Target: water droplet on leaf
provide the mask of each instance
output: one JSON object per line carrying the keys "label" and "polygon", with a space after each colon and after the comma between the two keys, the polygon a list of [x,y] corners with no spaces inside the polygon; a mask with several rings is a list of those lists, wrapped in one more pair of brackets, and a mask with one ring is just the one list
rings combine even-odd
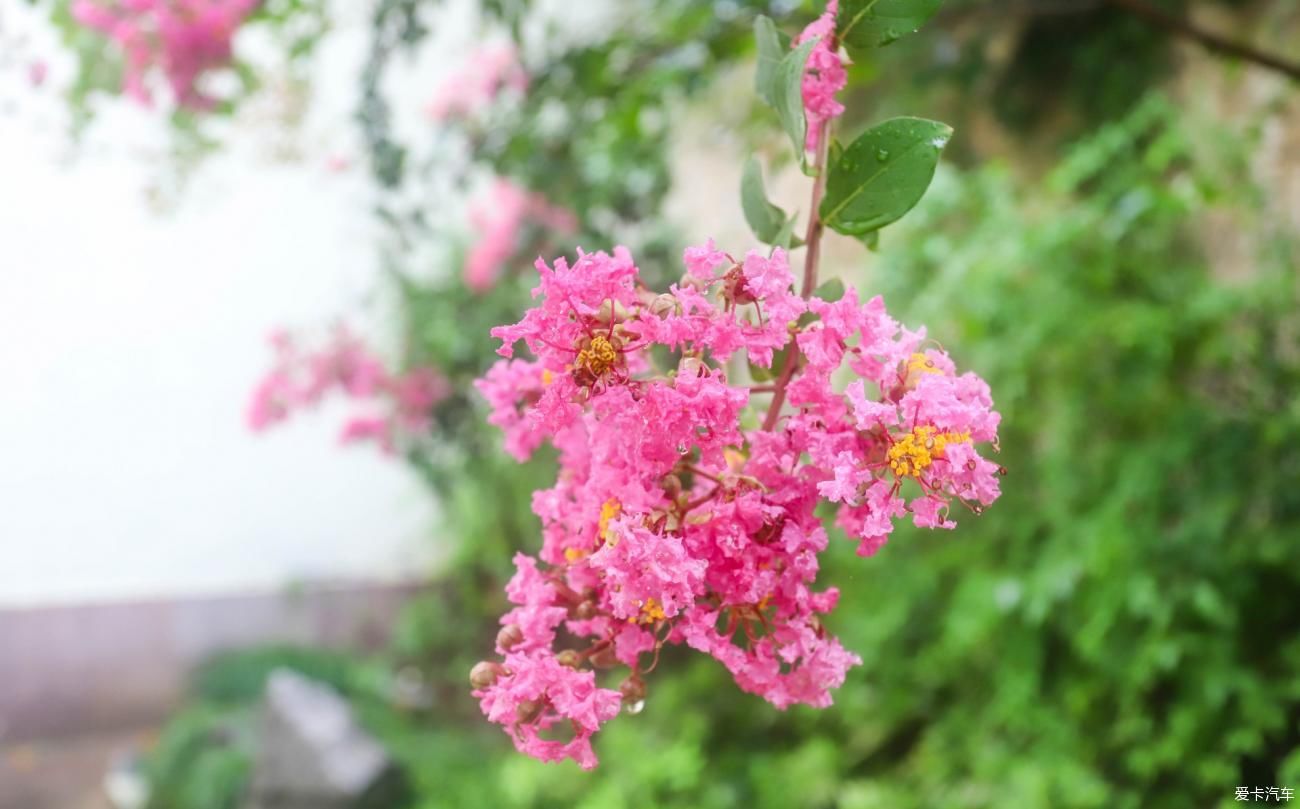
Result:
{"label": "water droplet on leaf", "polygon": [[889,152],[884,149],[878,149],[876,153],[876,157],[879,162],[884,162],[888,160],[889,156]]}
{"label": "water droplet on leaf", "polygon": [[645,704],[645,700],[638,700],[625,704],[624,709],[628,714],[633,715],[639,714],[644,710]]}

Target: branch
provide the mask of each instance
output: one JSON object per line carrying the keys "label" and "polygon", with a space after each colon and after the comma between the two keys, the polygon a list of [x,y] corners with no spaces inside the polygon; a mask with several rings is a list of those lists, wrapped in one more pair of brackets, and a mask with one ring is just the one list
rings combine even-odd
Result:
{"label": "branch", "polygon": [[[824,228],[819,212],[820,205],[825,192],[828,152],[831,135],[831,122],[826,120],[817,149],[814,166],[815,176],[812,192],[810,213],[805,238],[806,251],[801,295],[805,300],[811,297],[816,286],[820,249],[820,243]],[[763,431],[771,431],[779,418],[786,397],[786,388],[799,364],[801,357],[796,339],[792,334],[788,356],[780,376],[774,384],[773,396],[762,427]]]}
{"label": "branch", "polygon": [[1295,81],[1300,81],[1300,63],[1290,62],[1276,55],[1261,51],[1247,44],[1233,41],[1199,27],[1186,20],[1152,5],[1144,0],[1103,0],[1111,5],[1141,18],[1151,25],[1165,30],[1172,34],[1190,38],[1209,50],[1244,60],[1281,73]]}
{"label": "branch", "polygon": [[823,122],[823,129],[819,140],[814,169],[816,173],[812,192],[811,207],[805,238],[806,250],[804,271],[801,294],[805,300],[811,297],[816,285],[820,251],[820,242],[824,227],[820,217],[819,209],[825,193],[828,154],[831,124],[829,120]]}

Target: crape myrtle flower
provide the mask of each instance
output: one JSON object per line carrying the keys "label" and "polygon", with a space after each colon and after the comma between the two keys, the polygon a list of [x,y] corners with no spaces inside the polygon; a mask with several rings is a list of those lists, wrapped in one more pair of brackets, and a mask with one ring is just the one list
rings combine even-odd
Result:
{"label": "crape myrtle flower", "polygon": [[[830,540],[817,508],[832,503],[835,523],[869,556],[882,548],[898,520],[909,516],[918,526],[952,528],[959,507],[977,512],[998,497],[1000,468],[980,453],[996,446],[998,421],[986,384],[972,373],[959,374],[944,350],[891,318],[879,296],[863,302],[851,286],[836,300],[800,298],[784,250],[733,257],[711,242],[685,250],[682,278],[660,294],[647,288],[626,248],[538,262],[534,304],[517,323],[494,328],[502,357],[478,383],[512,454],[521,460],[546,441],[557,449],[559,469],[554,487],[535,492],[532,506],[542,525],[538,556],[519,555],[495,649],[500,658],[476,665],[471,682],[488,719],[504,726],[520,750],[546,761],[570,757],[584,767],[596,766],[590,736],[620,708],[638,711],[663,645],[681,644],[719,660],[740,687],[783,709],[796,704],[825,707],[859,658],[827,630],[839,591],[816,585],[820,557]],[[763,412],[775,387],[733,379],[746,364],[785,371],[778,356],[797,365],[781,376],[788,401],[765,430]],[[619,691],[596,686],[596,671],[627,667]],[[521,345],[532,358],[515,357]]]}

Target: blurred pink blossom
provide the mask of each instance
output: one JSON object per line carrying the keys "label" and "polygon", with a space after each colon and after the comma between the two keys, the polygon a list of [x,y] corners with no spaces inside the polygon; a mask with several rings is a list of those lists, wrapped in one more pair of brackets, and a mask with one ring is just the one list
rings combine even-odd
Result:
{"label": "blurred pink blossom", "polygon": [[486,194],[470,204],[471,225],[478,237],[466,257],[464,276],[466,284],[475,292],[485,292],[496,283],[505,265],[521,247],[520,238],[524,227],[531,223],[560,234],[571,234],[577,230],[576,217],[568,210],[552,205],[541,195],[530,192],[506,178],[497,178]]}
{"label": "blurred pink blossom", "polygon": [[325,346],[306,351],[287,333],[278,330],[268,338],[276,354],[274,366],[255,387],[247,413],[247,423],[253,431],[259,432],[286,420],[296,411],[317,406],[331,393],[337,392],[364,405],[364,410],[351,416],[340,431],[341,442],[373,441],[386,451],[393,452],[398,437],[416,435],[427,430],[434,406],[448,395],[450,388],[444,377],[433,368],[416,368],[400,373],[392,371],[361,341],[344,328],[339,328]]}
{"label": "blurred pink blossom", "polygon": [[122,49],[125,60],[123,87],[126,94],[145,105],[153,103],[145,80],[152,69],[164,72],[177,105],[193,109],[209,109],[215,101],[200,91],[196,85],[204,72],[227,65],[231,59],[231,41],[234,33],[260,0],[74,0],[70,12],[79,23],[108,37]]}
{"label": "blurred pink blossom", "polygon": [[473,116],[491,104],[503,90],[509,89],[521,95],[527,90],[529,79],[513,46],[509,44],[498,44],[484,47],[472,54],[466,65],[443,81],[427,108],[428,117],[436,121]]}
{"label": "blurred pink blossom", "polygon": [[335,153],[326,158],[325,167],[328,172],[335,174],[343,173],[350,169],[352,165],[352,160],[346,154]]}
{"label": "blurred pink blossom", "polygon": [[37,88],[42,87],[48,76],[48,64],[43,60],[38,59],[31,62],[28,66],[28,77],[29,83],[32,87]]}

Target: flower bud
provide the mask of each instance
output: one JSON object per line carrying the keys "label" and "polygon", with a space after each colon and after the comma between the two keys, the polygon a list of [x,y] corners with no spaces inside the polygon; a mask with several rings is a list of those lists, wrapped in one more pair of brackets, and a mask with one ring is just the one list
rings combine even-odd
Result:
{"label": "flower bud", "polygon": [[676,474],[669,474],[664,476],[661,481],[661,485],[664,491],[670,498],[674,498],[682,492],[682,481]]}
{"label": "flower bud", "polygon": [[497,645],[502,649],[509,649],[524,641],[524,636],[521,628],[516,624],[509,624],[502,627],[499,631],[496,640]]}
{"label": "flower bud", "polygon": [[602,303],[594,317],[597,322],[601,324],[609,324],[614,314],[613,304],[611,300],[607,299]]}
{"label": "flower bud", "polygon": [[516,715],[518,722],[527,724],[538,717],[542,711],[543,705],[540,701],[534,700],[528,700],[518,703],[516,710]]}
{"label": "flower bud", "polygon": [[649,306],[650,312],[655,316],[661,319],[666,318],[671,315],[680,315],[682,311],[680,303],[675,296],[665,293],[657,296],[652,300]]}
{"label": "flower bud", "polygon": [[504,672],[504,668],[499,663],[488,661],[480,661],[473,666],[470,673],[470,682],[473,690],[481,690],[491,687]]}
{"label": "flower bud", "polygon": [[580,667],[582,660],[580,653],[572,649],[566,649],[559,652],[556,656],[557,663],[572,669],[577,669]]}
{"label": "flower bud", "polygon": [[625,703],[632,704],[644,700],[646,696],[646,688],[644,682],[639,676],[634,674],[622,682],[619,687],[619,691]]}
{"label": "flower bud", "polygon": [[573,610],[573,618],[580,620],[588,620],[595,617],[597,611],[595,602],[588,600],[580,603]]}

